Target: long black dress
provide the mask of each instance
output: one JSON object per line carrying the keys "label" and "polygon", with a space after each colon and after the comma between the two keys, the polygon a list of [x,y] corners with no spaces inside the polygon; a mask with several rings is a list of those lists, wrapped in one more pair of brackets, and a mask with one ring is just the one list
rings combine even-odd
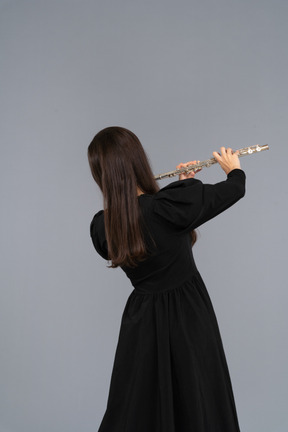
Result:
{"label": "long black dress", "polygon": [[[230,378],[217,321],[208,292],[194,262],[189,232],[227,209],[245,195],[245,172],[240,169],[234,169],[228,174],[227,179],[214,185],[204,184],[198,179],[177,180],[162,188],[155,194],[143,194],[138,197],[143,223],[146,245],[153,254],[136,268],[123,268],[134,288],[128,298],[123,312],[111,379],[107,407],[98,432],[240,432]],[[94,245],[100,255],[107,260],[107,243],[105,237],[103,209],[94,215],[89,231]],[[157,248],[153,245],[149,233],[154,237]]]}

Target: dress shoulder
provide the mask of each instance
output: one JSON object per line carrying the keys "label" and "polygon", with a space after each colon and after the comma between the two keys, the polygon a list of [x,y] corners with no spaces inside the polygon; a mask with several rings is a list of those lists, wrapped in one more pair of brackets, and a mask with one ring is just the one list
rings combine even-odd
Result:
{"label": "dress shoulder", "polygon": [[233,169],[227,176],[226,180],[215,184],[204,184],[200,180],[193,178],[175,181],[160,189],[154,196],[154,202],[153,209],[155,217],[164,222],[168,223],[172,230],[179,232],[190,231],[196,228],[230,207],[245,195],[245,185],[246,175],[242,169]]}
{"label": "dress shoulder", "polygon": [[104,210],[99,210],[94,216],[90,224],[90,236],[95,249],[104,259],[108,260],[108,250],[107,243],[105,235],[104,214]]}

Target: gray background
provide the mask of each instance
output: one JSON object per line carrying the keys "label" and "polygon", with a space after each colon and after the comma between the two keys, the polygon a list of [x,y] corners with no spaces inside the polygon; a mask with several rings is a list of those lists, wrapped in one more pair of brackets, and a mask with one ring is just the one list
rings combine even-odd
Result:
{"label": "gray background", "polygon": [[[121,269],[106,269],[106,262],[94,250],[89,234],[89,226],[94,213],[102,208],[102,196],[90,173],[87,158],[87,147],[96,132],[107,126],[118,125],[131,129],[140,139],[149,156],[155,174],[174,169],[178,163],[196,159],[205,160],[223,145],[235,149],[256,144],[270,144],[270,151],[240,159],[247,176],[247,194],[239,203],[199,229],[199,240],[194,249],[195,259],[212,299],[220,327],[234,390],[241,432],[283,432],[287,430],[287,244],[287,33],[288,5],[286,0],[150,1],[137,0],[73,1],[26,1],[0,0],[1,83],[1,288],[0,311],[0,432],[91,432],[97,430],[104,414],[121,317],[127,299],[133,288]],[[218,165],[197,174],[203,182],[213,183],[227,178]],[[171,182],[162,179],[161,186]]]}

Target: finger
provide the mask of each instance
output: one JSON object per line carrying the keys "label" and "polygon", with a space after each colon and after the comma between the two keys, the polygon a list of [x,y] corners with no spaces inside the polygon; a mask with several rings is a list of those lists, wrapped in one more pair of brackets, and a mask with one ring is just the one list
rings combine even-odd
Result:
{"label": "finger", "polygon": [[[200,160],[196,161],[197,160],[193,161],[192,161],[188,164],[192,165],[196,165],[200,163]],[[196,168],[195,168],[194,172],[196,173],[200,171],[202,168],[203,167],[198,167]]]}
{"label": "finger", "polygon": [[184,165],[186,166],[196,164],[196,161],[189,161],[191,162],[186,162]]}
{"label": "finger", "polygon": [[214,151],[213,154],[214,157],[218,162],[221,158],[221,156],[218,152]]}
{"label": "finger", "polygon": [[226,153],[226,149],[223,145],[221,148],[220,146],[220,150],[223,157]]}
{"label": "finger", "polygon": [[232,148],[227,148],[227,152],[228,154],[232,154]]}

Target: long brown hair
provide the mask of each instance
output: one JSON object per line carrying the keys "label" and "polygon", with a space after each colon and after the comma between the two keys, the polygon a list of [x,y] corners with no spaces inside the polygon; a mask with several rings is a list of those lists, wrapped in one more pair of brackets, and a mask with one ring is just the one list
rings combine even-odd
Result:
{"label": "long brown hair", "polygon": [[[153,175],[148,158],[137,136],[129,130],[122,127],[112,126],[99,131],[88,146],[88,160],[92,175],[103,193],[105,234],[107,241],[109,259],[113,268],[121,266],[135,267],[139,261],[143,261],[148,256],[141,227],[141,215],[137,195],[137,186],[146,194],[156,194],[160,189]],[[191,231],[192,246],[196,240],[196,231]]]}

